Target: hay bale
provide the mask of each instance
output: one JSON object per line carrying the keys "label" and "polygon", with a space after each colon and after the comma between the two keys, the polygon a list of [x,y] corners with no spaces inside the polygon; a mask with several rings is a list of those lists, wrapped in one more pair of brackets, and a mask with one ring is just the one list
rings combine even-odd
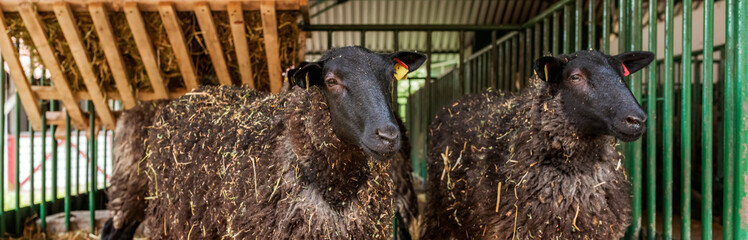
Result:
{"label": "hay bale", "polygon": [[[131,85],[138,91],[152,91],[149,79],[123,12],[109,12],[118,47],[122,54]],[[197,81],[202,85],[217,85],[218,81],[194,12],[178,12],[177,16],[185,37],[186,44],[196,70]],[[147,31],[152,41],[165,84],[169,89],[185,87],[173,52],[158,12],[142,12]],[[88,55],[100,86],[107,91],[117,90],[89,12],[75,12],[75,18],[82,36],[83,43]],[[72,89],[76,91],[86,90],[84,82],[53,12],[38,12],[46,28],[48,40],[61,64]],[[250,49],[257,49],[250,52],[253,73],[257,88],[261,90],[269,90],[268,74],[261,21],[259,11],[245,11],[245,20],[247,27],[247,38]],[[281,65],[283,69],[295,65],[299,62],[297,51],[301,49],[297,40],[300,30],[296,23],[300,11],[278,11]],[[214,19],[230,73],[235,84],[240,85],[239,69],[226,11],[214,12]],[[23,22],[19,14],[15,12],[6,12],[6,24],[9,28],[11,36],[27,44],[33,54],[38,56]]]}
{"label": "hay bale", "polygon": [[389,238],[392,232],[391,220],[394,214],[393,183],[390,171],[390,160],[379,161],[369,157],[358,147],[341,142],[333,133],[328,109],[322,92],[315,86],[306,91],[297,87],[286,93],[271,95],[252,90],[225,86],[221,87],[205,87],[174,101],[160,112],[149,134],[146,165],[143,169],[149,181],[147,224],[155,239],[196,237],[210,239],[225,237],[244,239],[262,238],[269,239],[349,238],[354,239],[376,239]]}

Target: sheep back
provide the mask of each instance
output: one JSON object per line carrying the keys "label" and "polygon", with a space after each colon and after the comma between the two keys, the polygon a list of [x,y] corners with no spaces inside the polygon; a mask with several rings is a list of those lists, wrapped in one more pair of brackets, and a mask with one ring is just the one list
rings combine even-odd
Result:
{"label": "sheep back", "polygon": [[376,161],[366,156],[360,148],[342,142],[333,135],[328,109],[323,95],[315,86],[307,91],[297,88],[278,95],[270,95],[235,87],[224,86],[220,87],[206,87],[172,102],[157,117],[148,139],[146,174],[149,182],[147,215],[152,218],[147,223],[154,239],[171,238],[200,238],[327,239],[334,238],[373,239],[389,237],[392,231],[390,222],[393,215],[393,185],[390,173],[390,160]]}
{"label": "sheep back", "polygon": [[431,136],[428,157],[428,203],[422,235],[425,240],[448,237],[458,239],[620,239],[631,220],[630,184],[621,165],[622,157],[615,149],[616,140],[608,136],[591,137],[579,136],[564,115],[559,98],[551,95],[546,83],[533,77],[530,88],[518,95],[497,91],[492,91],[467,96],[441,110],[430,127]]}

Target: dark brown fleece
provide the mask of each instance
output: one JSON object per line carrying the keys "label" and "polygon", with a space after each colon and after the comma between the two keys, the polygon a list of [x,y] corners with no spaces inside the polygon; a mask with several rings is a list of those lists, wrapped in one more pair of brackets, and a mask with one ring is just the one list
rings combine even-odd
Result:
{"label": "dark brown fleece", "polygon": [[393,214],[393,180],[391,175],[390,160],[378,161],[366,156],[360,148],[342,142],[333,134],[323,94],[315,86],[306,91],[296,88],[281,95],[267,95],[234,87],[205,87],[197,92],[176,100],[161,111],[148,138],[146,173],[149,179],[147,216],[151,218],[147,223],[154,239],[215,239],[220,238],[251,239],[379,239],[390,238],[392,232],[391,221]]}
{"label": "dark brown fleece", "polygon": [[551,95],[545,82],[533,77],[529,87],[521,95],[513,96],[494,91],[468,96],[441,110],[430,127],[431,134],[428,157],[428,202],[422,234],[423,239],[621,239],[630,221],[630,186],[622,166],[622,156],[615,150],[616,140],[611,136],[588,137],[579,136],[562,111],[560,99]]}
{"label": "dark brown fleece", "polygon": [[165,101],[155,101],[153,102],[142,102],[135,107],[124,112],[118,121],[115,131],[116,136],[114,147],[115,156],[113,173],[111,179],[111,185],[106,192],[109,198],[108,209],[112,211],[112,217],[115,228],[121,228],[126,225],[144,220],[144,211],[146,207],[145,197],[147,189],[147,178],[139,169],[146,165],[140,163],[145,155],[145,141],[148,135],[148,128],[152,123],[154,114],[169,102]]}

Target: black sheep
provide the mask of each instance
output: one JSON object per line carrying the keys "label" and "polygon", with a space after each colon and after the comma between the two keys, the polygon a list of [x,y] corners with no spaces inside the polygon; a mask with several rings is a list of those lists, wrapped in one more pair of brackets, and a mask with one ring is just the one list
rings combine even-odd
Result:
{"label": "black sheep", "polygon": [[430,139],[428,153],[427,205],[422,228],[422,239],[620,239],[630,223],[631,206],[630,185],[622,165],[623,157],[616,149],[616,138],[632,142],[645,132],[646,115],[624,83],[624,77],[648,65],[654,57],[650,52],[633,52],[611,56],[595,51],[580,51],[573,54],[538,58],[534,64],[535,75],[531,78],[528,88],[518,95],[496,91],[467,96],[443,108],[430,126]]}
{"label": "black sheep", "polygon": [[[425,55],[409,52],[378,54],[359,47],[345,47],[328,51],[318,62],[309,63],[294,73],[294,88],[275,95],[234,87],[204,87],[170,103],[159,111],[151,125],[130,130],[147,132],[145,157],[135,169],[140,174],[137,180],[147,182],[148,194],[140,196],[110,196],[114,200],[148,199],[148,206],[142,219],[109,221],[101,238],[114,239],[123,236],[125,230],[144,220],[151,238],[189,238],[214,239],[224,237],[247,239],[390,238],[392,234],[392,220],[397,210],[404,222],[410,222],[416,213],[408,159],[401,149],[404,129],[393,113],[390,104],[395,58],[415,70],[425,61]],[[144,209],[124,209],[123,206],[139,206],[132,203],[118,204],[122,212],[140,211]],[[111,184],[126,186],[134,184],[119,181]],[[123,194],[140,193],[126,189]],[[121,212],[122,216],[141,216]],[[130,157],[130,165],[137,158]]]}

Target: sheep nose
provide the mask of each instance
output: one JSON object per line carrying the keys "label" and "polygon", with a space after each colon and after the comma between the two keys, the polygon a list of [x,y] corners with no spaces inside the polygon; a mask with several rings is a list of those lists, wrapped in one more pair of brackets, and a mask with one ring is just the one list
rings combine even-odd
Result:
{"label": "sheep nose", "polygon": [[382,128],[377,128],[375,131],[376,136],[380,138],[382,140],[391,144],[397,140],[399,139],[399,131],[397,127],[391,126],[387,126]]}
{"label": "sheep nose", "polygon": [[640,127],[646,122],[647,118],[646,116],[640,116],[630,115],[625,117],[625,123],[629,125],[629,126]]}

